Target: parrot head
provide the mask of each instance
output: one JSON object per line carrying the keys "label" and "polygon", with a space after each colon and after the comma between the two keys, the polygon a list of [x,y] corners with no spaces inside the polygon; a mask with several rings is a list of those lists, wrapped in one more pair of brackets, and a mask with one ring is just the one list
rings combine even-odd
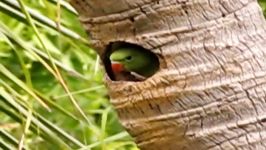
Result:
{"label": "parrot head", "polygon": [[140,50],[142,49],[132,48],[119,48],[121,49],[114,50],[111,54],[110,56],[111,66],[114,73],[115,74],[123,72],[129,72],[137,74],[144,77],[148,77],[152,75],[157,71],[159,62],[158,61],[157,57],[152,53],[148,51]]}

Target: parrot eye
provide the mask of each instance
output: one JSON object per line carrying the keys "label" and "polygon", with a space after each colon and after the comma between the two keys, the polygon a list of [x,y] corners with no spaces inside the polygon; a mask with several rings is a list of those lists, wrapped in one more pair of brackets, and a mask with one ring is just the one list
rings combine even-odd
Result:
{"label": "parrot eye", "polygon": [[132,60],[132,56],[127,56],[125,59],[128,61]]}

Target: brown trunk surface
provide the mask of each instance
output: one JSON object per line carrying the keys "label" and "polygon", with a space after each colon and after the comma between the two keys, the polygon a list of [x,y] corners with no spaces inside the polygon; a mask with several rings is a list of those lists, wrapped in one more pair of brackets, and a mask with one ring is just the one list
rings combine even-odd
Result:
{"label": "brown trunk surface", "polygon": [[135,139],[139,147],[143,150],[189,150],[244,149],[261,150],[266,149],[266,65],[265,57],[266,41],[266,25],[262,12],[256,0],[71,0],[72,4],[80,14],[80,20],[88,32],[93,46],[103,58],[106,48],[110,42],[123,41],[140,45],[160,56],[160,70],[153,76],[142,82],[112,81],[107,77],[106,82],[110,92],[111,100],[124,126]]}

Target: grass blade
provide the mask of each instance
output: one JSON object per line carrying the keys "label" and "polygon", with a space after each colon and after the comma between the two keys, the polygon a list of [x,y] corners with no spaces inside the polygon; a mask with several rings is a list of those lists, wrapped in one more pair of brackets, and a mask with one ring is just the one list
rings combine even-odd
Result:
{"label": "grass blade", "polygon": [[[38,120],[37,118],[33,117],[32,116],[32,121],[34,125],[35,125],[43,131],[46,135],[50,137],[50,141],[52,142],[56,142],[56,144],[64,149],[70,149],[70,146],[60,138],[59,138],[57,134],[56,134],[50,129]],[[9,93],[8,93],[2,88],[0,88],[0,94],[6,101],[10,105],[13,107],[20,113],[24,116],[28,116],[29,115],[27,110],[18,104]]]}
{"label": "grass blade", "polygon": [[21,8],[25,15],[27,19],[30,24],[31,27],[33,28],[34,32],[38,39],[42,47],[45,51],[49,57],[49,59],[52,65],[53,69],[55,72],[56,73],[55,76],[59,81],[66,92],[68,94],[71,101],[83,118],[91,125],[91,123],[87,117],[86,116],[86,115],[80,107],[79,105],[71,94],[71,93],[64,80],[60,72],[54,62],[50,53],[46,47],[44,42],[41,37],[38,30],[35,25],[30,15],[26,9],[26,8],[22,0],[18,0],[19,3]]}
{"label": "grass blade", "polygon": [[13,82],[24,90],[35,99],[45,108],[49,111],[50,111],[50,108],[35,94],[30,87],[29,87],[23,82],[15,76],[6,68],[1,64],[0,65],[0,73],[11,80]]}
{"label": "grass blade", "polygon": [[[7,11],[11,13],[6,13],[9,14],[13,14],[14,17],[20,20],[25,20],[22,22],[28,23],[26,17],[19,11],[20,7],[18,2],[14,0],[2,0],[2,2],[0,2],[0,8]],[[35,20],[40,25],[46,26],[51,28],[57,30],[57,27],[56,22],[46,17],[31,9],[27,8],[25,8],[29,13]],[[71,30],[67,28],[62,26],[61,28],[61,32],[72,39],[78,40],[87,45],[90,45],[89,42],[78,34]],[[17,10],[13,9],[16,8]],[[5,4],[7,5],[4,5]],[[10,7],[11,6],[13,7]],[[1,12],[1,9],[0,10]]]}

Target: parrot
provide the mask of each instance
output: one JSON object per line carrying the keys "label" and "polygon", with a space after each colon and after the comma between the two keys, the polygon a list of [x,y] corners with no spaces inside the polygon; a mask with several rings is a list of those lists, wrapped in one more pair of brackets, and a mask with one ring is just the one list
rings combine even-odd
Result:
{"label": "parrot", "polygon": [[126,47],[122,48],[119,48],[113,51],[110,56],[111,66],[115,79],[116,80],[137,81],[141,81],[145,80],[149,77],[156,73],[156,72],[159,68],[159,61],[156,55],[153,53],[147,50],[138,48],[139,47]]}

